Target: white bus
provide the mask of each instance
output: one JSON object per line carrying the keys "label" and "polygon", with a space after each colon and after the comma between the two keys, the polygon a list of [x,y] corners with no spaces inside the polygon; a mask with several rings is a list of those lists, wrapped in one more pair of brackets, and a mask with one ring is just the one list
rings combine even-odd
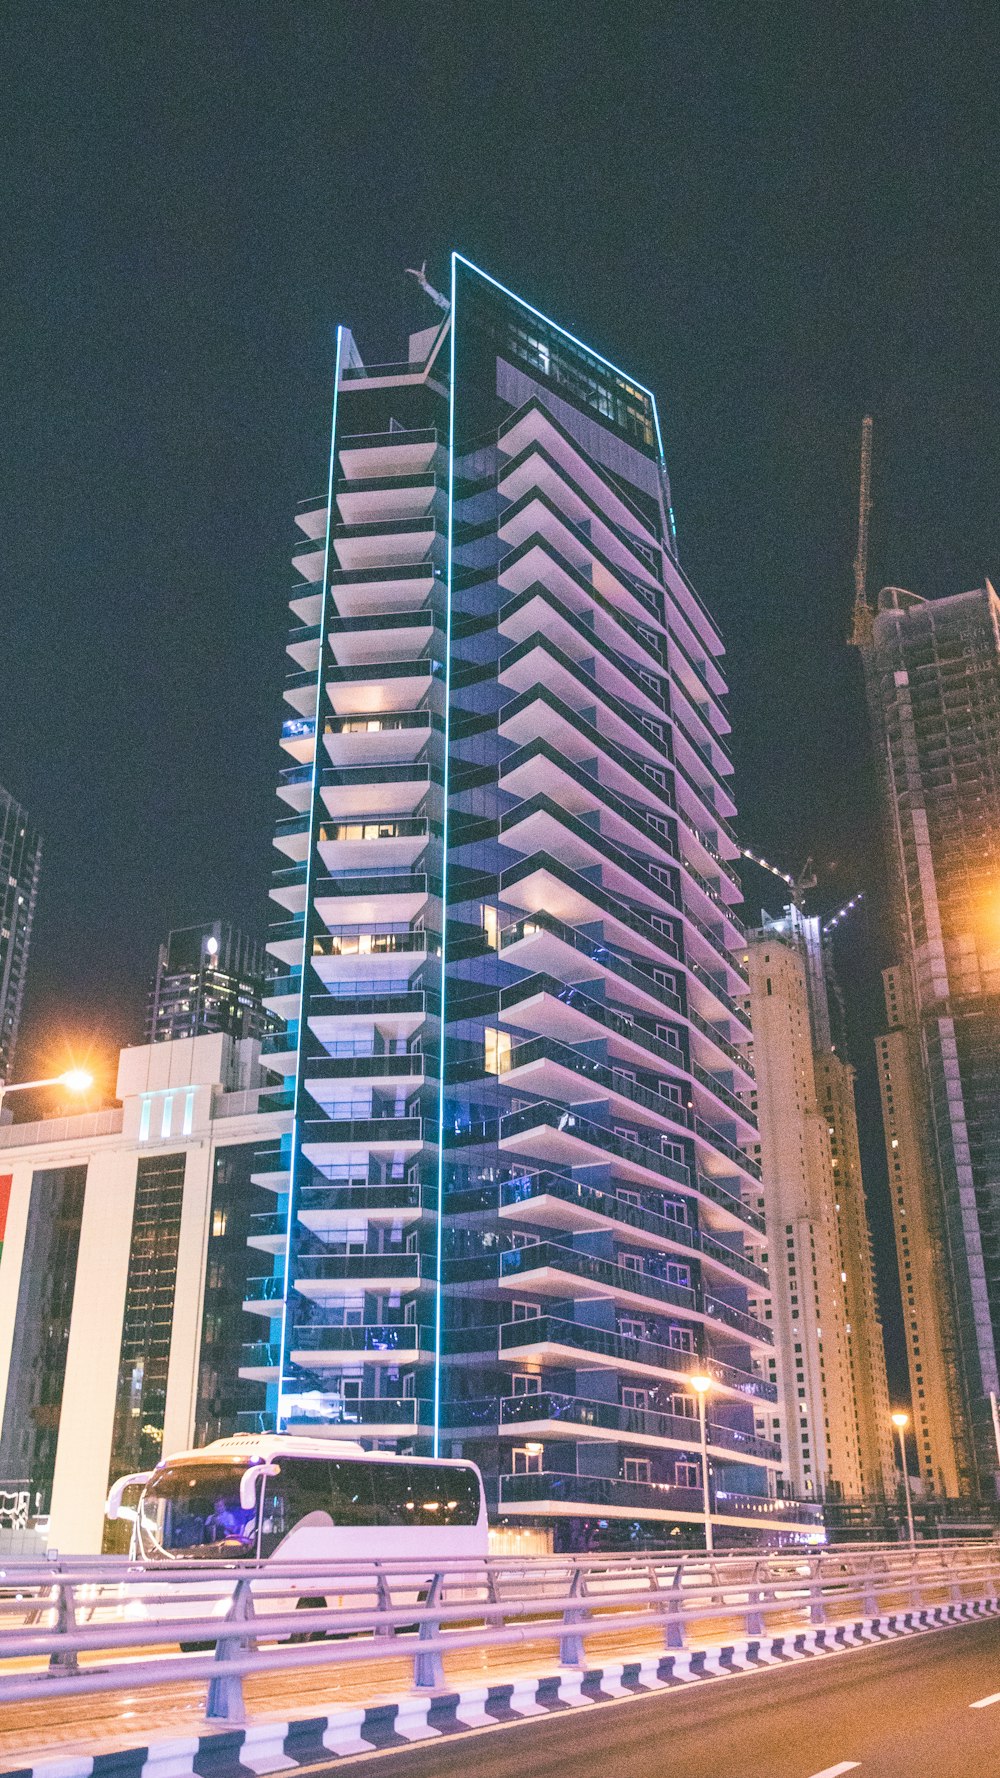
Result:
{"label": "white bus", "polygon": [[[201,1560],[215,1562],[285,1560],[460,1559],[487,1555],[488,1526],[482,1476],[473,1463],[366,1452],[359,1444],[283,1434],[250,1434],[231,1437],[162,1460],[151,1473],[120,1478],[111,1489],[106,1508],[108,1519],[125,1518],[133,1521],[133,1553],[144,1561]],[[142,1487],[135,1508],[122,1505],[125,1490]]]}

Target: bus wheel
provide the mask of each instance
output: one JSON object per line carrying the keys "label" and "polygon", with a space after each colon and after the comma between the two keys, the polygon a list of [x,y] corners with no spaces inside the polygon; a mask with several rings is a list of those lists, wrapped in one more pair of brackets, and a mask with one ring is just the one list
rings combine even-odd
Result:
{"label": "bus wheel", "polygon": [[[328,1602],[325,1596],[300,1596],[296,1601],[296,1610],[313,1609],[326,1609]],[[315,1630],[308,1632],[294,1633],[288,1638],[289,1642],[295,1644],[326,1639],[327,1632],[320,1630]]]}

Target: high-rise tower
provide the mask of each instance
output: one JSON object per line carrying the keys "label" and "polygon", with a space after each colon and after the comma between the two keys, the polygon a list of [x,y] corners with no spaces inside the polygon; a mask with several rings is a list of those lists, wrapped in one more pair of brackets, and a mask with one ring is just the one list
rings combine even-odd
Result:
{"label": "high-rise tower", "polygon": [[774,1327],[776,1352],[765,1361],[780,1390],[775,1410],[758,1412],[758,1429],[777,1435],[795,1491],[858,1499],[892,1497],[895,1475],[886,1367],[860,1161],[852,1069],[832,1045],[821,920],[792,905],[747,938],[763,1183],[757,1202],[766,1215],[770,1293],[751,1296],[751,1306]]}
{"label": "high-rise tower", "polygon": [[776,1393],[752,1358],[771,1349],[772,1330],[746,1311],[747,1286],[765,1281],[743,1240],[760,1228],[749,1060],[721,638],[679,565],[655,400],[647,389],[458,255],[436,324],[411,337],[406,362],[367,366],[349,332],[339,330],[327,492],[300,510],[290,657],[274,898],[283,914],[267,946],[279,971],[266,1000],[289,1028],[264,1044],[271,1067],[286,1074],[295,1127],[255,1175],[275,1191],[271,1272],[255,1282],[252,1307],[270,1322],[266,1365],[271,1423],[479,1461],[499,1523],[573,1539],[698,1534],[702,1479],[691,1375],[709,1375],[708,1450],[721,1532],[795,1516],[772,1499],[778,1452],[754,1431],[754,1406]]}
{"label": "high-rise tower", "polygon": [[152,1043],[219,1033],[239,1038],[260,1038],[273,1020],[269,1020],[262,1007],[263,957],[260,944],[225,922],[219,921],[172,931],[159,949],[156,974],[150,989],[146,1018],[146,1041]]}
{"label": "high-rise tower", "polygon": [[27,814],[4,789],[0,786],[0,1084],[10,1078],[22,1007],[31,931],[37,896],[42,841]]}
{"label": "high-rise tower", "polygon": [[[942,1302],[922,1318],[921,1352],[910,1352],[922,1470],[945,1475],[957,1463],[961,1487],[994,1497],[1000,1474],[990,1397],[997,1392],[1000,1319],[1000,836],[1000,603],[990,583],[960,595],[930,601],[897,588],[883,588],[863,659],[882,785],[898,957],[907,978],[894,1026],[910,1035],[906,1052],[896,1043],[896,1078],[908,1055],[915,1061],[911,1132],[928,1131],[930,1144],[911,1186],[915,1204],[927,1197],[929,1236],[917,1233],[919,1251],[941,1255],[934,1283]],[[921,1424],[931,1372],[948,1380],[950,1440],[943,1458],[934,1457],[929,1424]],[[916,1230],[906,1213],[906,1193],[892,1193],[900,1253]],[[911,1335],[918,1317],[904,1268],[903,1287]],[[878,1048],[884,1092],[886,1064],[893,1059]]]}

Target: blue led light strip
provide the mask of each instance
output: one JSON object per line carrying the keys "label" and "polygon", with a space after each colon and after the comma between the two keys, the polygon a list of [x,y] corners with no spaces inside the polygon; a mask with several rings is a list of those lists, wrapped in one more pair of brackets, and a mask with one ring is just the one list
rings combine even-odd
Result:
{"label": "blue led light strip", "polygon": [[281,1323],[276,1431],[283,1431],[283,1399],[288,1337],[288,1303],[291,1284],[292,1232],[294,1224],[296,1167],[303,1087],[301,1062],[307,1003],[307,979],[311,930],[311,911],[310,899],[316,818],[319,798],[322,699],[329,598],[329,565],[333,510],[337,422],[343,335],[343,326],[337,326],[328,474],[328,503],[324,553],[318,665],[317,670],[313,765],[307,847],[302,959],[295,1073],[295,1088],[292,1130]]}
{"label": "blue led light strip", "polygon": [[443,818],[442,839],[442,907],[440,969],[438,1159],[435,1294],[435,1340],[433,1398],[433,1456],[440,1456],[443,1305],[443,1238],[445,1150],[446,981],[448,905],[447,869],[449,836],[450,720],[450,686],[452,631],[455,453],[456,339],[455,325],[457,260],[461,257],[453,252],[451,260],[450,363],[449,405],[447,558],[445,638]]}

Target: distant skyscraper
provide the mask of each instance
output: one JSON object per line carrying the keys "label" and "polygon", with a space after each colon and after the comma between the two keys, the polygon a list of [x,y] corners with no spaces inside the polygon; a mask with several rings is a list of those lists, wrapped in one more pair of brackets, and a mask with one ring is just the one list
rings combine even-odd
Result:
{"label": "distant skyscraper", "polygon": [[[907,1005],[899,1004],[897,1029],[908,1031],[916,1075],[913,1129],[929,1132],[928,1152],[922,1159],[933,1229],[939,1229],[942,1262],[936,1283],[948,1301],[923,1327],[939,1324],[945,1346],[931,1354],[910,1352],[918,1427],[929,1392],[929,1369],[954,1377],[954,1447],[964,1465],[962,1485],[993,1497],[1000,1475],[990,1396],[998,1390],[998,1339],[1000,1335],[1000,602],[989,583],[977,590],[931,601],[897,588],[884,588],[862,652],[884,797],[898,957],[907,977]],[[893,1195],[907,1309],[912,1309],[902,1239],[906,1193]],[[949,1360],[949,1323],[954,1326],[956,1366]],[[928,1448],[921,1446],[922,1469],[928,1466]]]}
{"label": "distant skyscraper", "polygon": [[31,929],[36,904],[41,850],[41,841],[27,814],[4,789],[0,787],[0,1083],[10,1080],[22,1006]]}
{"label": "distant skyscraper", "polygon": [[263,1324],[270,1424],[479,1461],[501,1534],[570,1546],[701,1536],[703,1475],[692,1376],[708,1376],[708,1454],[721,1538],[798,1515],[773,1499],[778,1453],[753,1423],[775,1386],[752,1360],[771,1351],[772,1329],[746,1309],[747,1290],[767,1283],[744,1244],[762,1229],[753,1119],[722,643],[714,621],[678,564],[666,467],[652,393],[456,254],[450,292],[400,364],[366,366],[349,332],[339,332],[328,490],[299,510],[281,774],[269,1005],[289,1023],[265,1057],[288,1080],[295,1125],[255,1176],[276,1193],[271,1262],[248,1299]]}
{"label": "distant skyscraper", "polygon": [[156,975],[151,989],[147,1011],[146,1042],[157,1042],[217,1033],[238,1037],[260,1037],[272,1024],[262,1006],[263,955],[260,945],[229,925],[218,921],[199,926],[174,930],[160,948]]}
{"label": "distant skyscraper", "polygon": [[970,1469],[965,1441],[961,1386],[958,1371],[951,1292],[943,1286],[949,1275],[942,1223],[943,1210],[930,1130],[907,970],[899,964],[883,971],[888,1028],[876,1041],[889,1186],[894,1222],[913,1413],[913,1427],[920,1473],[928,1490],[952,1499],[968,1488]]}
{"label": "distant skyscraper", "polygon": [[778,1403],[771,1412],[758,1408],[758,1430],[779,1439],[793,1489],[800,1493],[875,1498],[893,1494],[895,1471],[885,1359],[859,1156],[852,1069],[832,1047],[820,921],[792,907],[747,938],[762,1178],[756,1202],[767,1218],[768,1296],[752,1293],[750,1307],[775,1328],[775,1352],[767,1357],[767,1373],[778,1386]]}

